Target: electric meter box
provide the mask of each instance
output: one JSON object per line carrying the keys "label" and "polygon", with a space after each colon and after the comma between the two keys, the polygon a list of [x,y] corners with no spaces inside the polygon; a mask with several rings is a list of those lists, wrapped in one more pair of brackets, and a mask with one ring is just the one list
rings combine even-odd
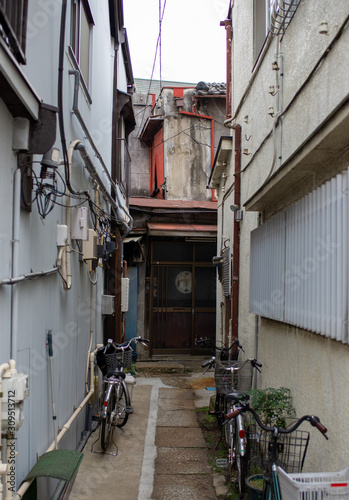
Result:
{"label": "electric meter box", "polygon": [[87,207],[78,207],[71,209],[71,239],[77,239],[85,241],[88,239],[88,212]]}
{"label": "electric meter box", "polygon": [[121,312],[127,312],[128,310],[129,296],[129,278],[122,278],[121,281]]}
{"label": "electric meter box", "polygon": [[12,434],[21,427],[23,420],[23,401],[29,396],[29,388],[28,375],[16,373],[11,375],[11,377],[3,377],[2,382],[1,418],[1,428],[2,432],[9,432]]}
{"label": "electric meter box", "polygon": [[97,234],[93,229],[89,229],[88,232],[88,238],[82,242],[82,257],[83,261],[92,260],[97,259]]}

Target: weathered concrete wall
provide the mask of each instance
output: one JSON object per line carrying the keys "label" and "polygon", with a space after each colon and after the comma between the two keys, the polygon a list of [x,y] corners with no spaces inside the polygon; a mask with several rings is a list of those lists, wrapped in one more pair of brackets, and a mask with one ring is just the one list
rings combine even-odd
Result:
{"label": "weathered concrete wall", "polygon": [[[169,89],[164,89],[162,103],[166,118],[164,125],[164,169],[168,199],[207,200],[211,199],[211,192],[206,189],[211,169],[211,132],[212,120],[201,118],[197,115],[180,114],[173,95],[173,91]],[[192,113],[192,90],[185,91],[183,111]]]}
{"label": "weathered concrete wall", "polygon": [[[343,2],[320,0],[301,1],[294,17],[281,40],[274,36],[260,63],[258,70],[254,70],[253,49],[253,0],[235,0],[232,13],[233,25],[233,115],[242,128],[242,150],[248,150],[242,155],[241,196],[242,208],[258,191],[270,176],[282,168],[293,155],[293,169],[297,169],[297,150],[310,157],[304,162],[302,183],[291,175],[287,176],[288,190],[280,196],[276,187],[270,191],[271,204],[263,206],[261,213],[262,222],[320,185],[326,179],[348,166],[348,142],[347,129],[338,129],[333,143],[325,147],[323,158],[312,144],[312,138],[326,139],[330,130],[330,119],[348,96],[347,78],[342,75],[349,75],[349,55],[347,49],[349,42],[348,24],[341,33],[341,37],[330,46],[348,15],[348,6]],[[287,325],[260,318],[256,329],[256,317],[249,312],[250,233],[258,225],[258,212],[244,212],[240,241],[239,336],[248,356],[256,356],[263,364],[263,372],[258,381],[260,387],[285,385],[291,389],[298,415],[309,413],[317,414],[329,428],[330,441],[326,442],[318,432],[312,429],[310,444],[305,470],[341,470],[349,460],[349,440],[346,436],[346,419],[349,403],[346,386],[349,378],[348,346]],[[225,193],[233,186],[233,161],[227,172]],[[329,36],[318,34],[321,21],[328,21]],[[271,105],[276,113],[284,111],[281,122],[268,114]],[[280,91],[273,97],[269,92],[269,86],[280,85]],[[277,72],[272,69],[272,63],[276,59],[282,71]],[[325,161],[325,154],[333,147],[333,158]],[[347,105],[340,111],[347,119],[349,114]],[[222,204],[224,193],[220,192],[218,205]],[[233,216],[227,210],[227,217],[233,222]],[[222,209],[217,220],[221,224]],[[316,163],[310,159],[316,155]]]}

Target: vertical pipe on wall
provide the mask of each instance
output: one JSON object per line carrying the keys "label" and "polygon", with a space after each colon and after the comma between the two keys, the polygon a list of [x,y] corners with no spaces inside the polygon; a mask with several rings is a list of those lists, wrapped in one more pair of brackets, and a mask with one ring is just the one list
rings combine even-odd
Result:
{"label": "vertical pipe on wall", "polygon": [[[20,210],[21,188],[21,172],[20,168],[17,168],[14,174],[13,213],[12,240],[12,266],[11,273],[13,279],[19,275],[19,245],[20,231],[19,227],[20,223]],[[10,355],[12,359],[17,357],[18,320],[18,285],[14,284],[11,288],[11,344]]]}
{"label": "vertical pipe on wall", "polygon": [[221,26],[225,26],[226,32],[226,119],[230,119],[232,116],[232,55],[232,19],[226,19],[220,23]]}
{"label": "vertical pipe on wall", "polygon": [[[238,322],[239,290],[239,263],[240,241],[240,223],[234,216],[233,239],[233,258],[232,281],[232,338],[234,339],[238,338]],[[241,198],[240,192],[241,176],[240,172],[241,170],[241,126],[236,124],[234,128],[235,132],[234,163],[235,188],[234,191],[234,204],[240,208]]]}

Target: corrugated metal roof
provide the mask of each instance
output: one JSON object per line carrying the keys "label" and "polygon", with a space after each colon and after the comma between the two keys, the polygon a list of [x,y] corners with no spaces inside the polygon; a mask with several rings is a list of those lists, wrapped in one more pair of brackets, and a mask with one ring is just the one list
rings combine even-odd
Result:
{"label": "corrugated metal roof", "polygon": [[153,198],[142,198],[130,197],[129,200],[129,205],[134,206],[152,208],[175,209],[202,209],[217,210],[217,201],[208,201],[186,200],[168,200]]}
{"label": "corrugated metal roof", "polygon": [[[135,78],[134,80],[135,84],[135,88],[137,93],[143,93],[147,94],[149,93],[159,95],[161,88],[166,87],[193,87],[195,88],[198,82],[194,83],[190,82],[177,82],[171,81],[157,80],[143,79]],[[150,90],[148,89],[150,85]]]}

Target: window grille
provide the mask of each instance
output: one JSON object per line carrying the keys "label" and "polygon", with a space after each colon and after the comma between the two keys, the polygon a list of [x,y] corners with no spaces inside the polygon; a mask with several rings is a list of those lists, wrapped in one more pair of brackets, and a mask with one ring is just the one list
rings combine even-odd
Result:
{"label": "window grille", "polygon": [[290,324],[308,330],[348,344],[349,299],[348,252],[349,193],[348,181],[349,169],[347,169],[302,199],[255,230],[251,234],[250,289],[250,311],[256,314]]}
{"label": "window grille", "polygon": [[26,30],[27,22],[28,0],[0,0],[0,35],[12,52],[18,61],[24,65],[26,62],[25,54],[26,44]]}
{"label": "window grille", "polygon": [[272,34],[279,35],[279,34],[283,35],[287,27],[291,21],[295,13],[300,2],[300,0],[270,0],[270,15],[269,30]]}

